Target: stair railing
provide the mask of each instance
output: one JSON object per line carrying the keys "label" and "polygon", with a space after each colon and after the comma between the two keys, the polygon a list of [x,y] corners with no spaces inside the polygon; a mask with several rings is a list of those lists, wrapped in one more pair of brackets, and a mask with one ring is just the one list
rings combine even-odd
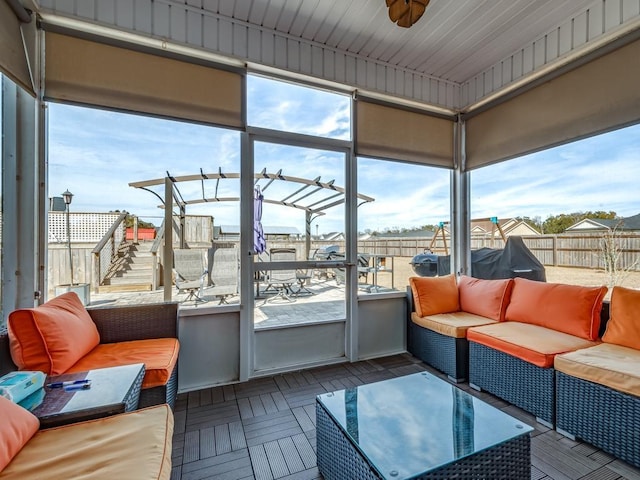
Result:
{"label": "stair railing", "polygon": [[103,282],[109,271],[113,260],[117,258],[117,253],[119,248],[126,238],[126,229],[125,220],[128,214],[124,211],[115,221],[96,246],[92,251],[92,265],[91,286],[94,293],[99,293],[99,287]]}
{"label": "stair railing", "polygon": [[158,230],[158,232],[150,250],[152,257],[152,290],[154,291],[158,288],[159,284],[159,280],[161,277],[161,268],[164,264],[162,256],[162,251],[161,247],[163,243],[164,233],[165,235],[164,221]]}

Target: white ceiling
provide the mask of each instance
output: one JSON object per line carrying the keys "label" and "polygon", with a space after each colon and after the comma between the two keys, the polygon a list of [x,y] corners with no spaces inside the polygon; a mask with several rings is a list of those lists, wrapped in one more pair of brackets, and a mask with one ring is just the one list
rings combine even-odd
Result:
{"label": "white ceiling", "polygon": [[226,17],[264,29],[277,31],[291,37],[315,42],[334,49],[420,73],[459,83],[463,83],[529,43],[542,37],[556,28],[563,22],[594,4],[594,0],[431,0],[423,17],[409,29],[398,27],[389,20],[385,0],[186,0],[176,2],[202,9],[221,17]]}

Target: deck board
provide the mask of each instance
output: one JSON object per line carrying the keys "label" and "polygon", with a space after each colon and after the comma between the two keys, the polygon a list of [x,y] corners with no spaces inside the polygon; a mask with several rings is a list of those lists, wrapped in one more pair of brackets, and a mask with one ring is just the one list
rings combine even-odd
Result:
{"label": "deck board", "polygon": [[[408,354],[404,354],[349,364],[333,365],[253,380],[240,384],[211,388],[179,395],[176,403],[171,480],[322,480],[316,464],[315,398],[318,394],[419,372],[426,370],[445,380],[445,376]],[[640,471],[589,444],[567,438],[537,422],[534,416],[485,392],[477,392],[463,382],[458,387],[532,426],[532,480],[640,480]]]}

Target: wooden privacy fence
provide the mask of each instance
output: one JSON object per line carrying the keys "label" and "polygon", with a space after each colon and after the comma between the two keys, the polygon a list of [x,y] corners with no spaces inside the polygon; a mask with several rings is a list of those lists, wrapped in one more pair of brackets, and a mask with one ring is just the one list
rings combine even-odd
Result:
{"label": "wooden privacy fence", "polygon": [[[613,250],[619,257],[618,269],[640,271],[640,234],[615,232],[607,234],[599,233],[546,235],[522,237],[525,244],[543,265],[600,269],[605,269],[605,256],[603,248],[603,241],[607,240],[613,244]],[[431,238],[405,238],[371,239],[358,242],[358,251],[362,253],[372,253],[392,256],[411,257],[424,251],[431,244]],[[494,248],[503,248],[504,243],[501,239],[481,238],[471,238],[471,246],[473,250],[485,247]],[[440,254],[445,254],[444,243],[440,240],[434,244],[433,253]],[[323,246],[317,241],[311,245]],[[345,245],[339,244],[342,249]]]}

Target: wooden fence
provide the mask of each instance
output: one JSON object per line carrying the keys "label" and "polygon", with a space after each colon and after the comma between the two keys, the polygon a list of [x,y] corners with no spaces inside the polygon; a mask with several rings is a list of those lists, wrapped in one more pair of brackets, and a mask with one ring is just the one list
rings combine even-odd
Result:
{"label": "wooden fence", "polygon": [[[522,237],[525,244],[543,265],[601,269],[605,268],[605,257],[603,249],[603,242],[606,238],[614,242],[615,250],[620,256],[619,269],[640,271],[640,234],[634,233],[618,233],[606,237],[602,233],[546,235]],[[364,253],[372,253],[392,256],[411,257],[422,252],[431,245],[431,238],[403,238],[367,240],[358,242],[358,251]],[[472,238],[470,247],[474,250],[485,247],[492,248],[503,248],[504,243],[501,239],[481,238]],[[434,245],[433,252],[441,255],[445,254],[445,246],[440,238]],[[318,242],[314,242],[317,246],[323,246]],[[447,248],[446,253],[451,253]]]}

